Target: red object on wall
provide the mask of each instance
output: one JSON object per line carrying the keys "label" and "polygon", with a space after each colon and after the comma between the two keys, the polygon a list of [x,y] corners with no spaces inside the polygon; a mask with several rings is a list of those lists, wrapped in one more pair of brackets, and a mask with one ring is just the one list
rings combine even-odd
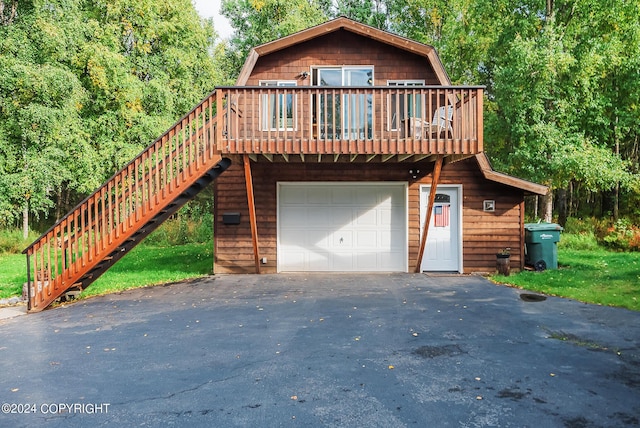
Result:
{"label": "red object on wall", "polygon": [[444,204],[442,205],[436,205],[434,208],[434,227],[445,227],[449,226],[450,210],[450,204]]}

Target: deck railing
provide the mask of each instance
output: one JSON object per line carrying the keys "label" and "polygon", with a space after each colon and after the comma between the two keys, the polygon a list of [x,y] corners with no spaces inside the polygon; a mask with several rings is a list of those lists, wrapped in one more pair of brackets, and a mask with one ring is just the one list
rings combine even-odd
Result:
{"label": "deck railing", "polygon": [[42,310],[71,287],[84,282],[96,265],[122,249],[122,244],[163,210],[183,192],[216,165],[222,154],[347,154],[475,154],[482,151],[482,109],[483,87],[425,86],[401,87],[290,87],[219,87],[197,106],[26,249],[29,310]]}
{"label": "deck railing", "polygon": [[370,87],[282,86],[254,86],[250,87],[218,87],[218,100],[225,100],[229,108],[225,112],[224,126],[219,130],[218,149],[223,153],[250,153],[292,154],[303,153],[402,154],[475,154],[483,151],[483,87],[461,86],[398,86]]}
{"label": "deck railing", "polygon": [[29,304],[29,310],[41,310],[78,282],[98,263],[120,248],[123,242],[144,225],[216,164],[220,158],[216,148],[215,91],[197,106],[81,203],[26,249]]}

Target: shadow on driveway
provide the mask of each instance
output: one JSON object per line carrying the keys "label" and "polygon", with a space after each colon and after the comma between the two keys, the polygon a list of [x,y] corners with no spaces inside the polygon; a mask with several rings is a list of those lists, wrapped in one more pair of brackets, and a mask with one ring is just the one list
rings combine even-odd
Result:
{"label": "shadow on driveway", "polygon": [[279,275],[218,276],[196,281],[130,291],[92,299],[32,315],[0,321],[0,400],[3,404],[0,426],[259,426],[402,427],[406,426],[503,427],[616,427],[640,425],[640,313],[550,297],[543,301],[519,298],[522,291],[493,284],[476,275],[435,277],[408,274],[334,275]]}

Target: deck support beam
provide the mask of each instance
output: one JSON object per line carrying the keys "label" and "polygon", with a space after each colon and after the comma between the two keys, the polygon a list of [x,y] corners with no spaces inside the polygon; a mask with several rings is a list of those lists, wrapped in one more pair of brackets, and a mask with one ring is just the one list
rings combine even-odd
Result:
{"label": "deck support beam", "polygon": [[256,215],[254,194],[251,169],[249,156],[244,153],[243,159],[246,189],[249,212],[250,225],[256,273],[260,275],[260,264],[259,247],[257,225],[257,219]]}
{"label": "deck support beam", "polygon": [[429,196],[429,200],[422,230],[423,230],[414,273],[420,273],[422,261],[426,245],[428,232],[436,194],[444,157],[445,156],[439,155],[436,160],[432,174],[432,181]]}

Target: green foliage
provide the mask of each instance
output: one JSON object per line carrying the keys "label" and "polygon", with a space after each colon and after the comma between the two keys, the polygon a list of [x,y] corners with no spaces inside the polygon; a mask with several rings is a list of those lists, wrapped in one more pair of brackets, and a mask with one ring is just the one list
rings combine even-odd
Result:
{"label": "green foliage", "polygon": [[230,66],[237,75],[250,49],[267,42],[292,34],[296,32],[321,23],[325,21],[326,17],[320,9],[318,4],[313,0],[292,0],[284,2],[279,0],[223,0],[221,11],[224,16],[228,18],[235,31],[231,39],[227,60]]}
{"label": "green foliage", "polygon": [[16,229],[0,229],[0,255],[5,254],[19,254],[33,241],[38,238],[38,233],[31,231],[27,239],[23,239],[22,233]]}
{"label": "green foliage", "polygon": [[223,79],[211,56],[215,34],[212,23],[199,18],[190,0],[127,0],[88,2],[77,0],[27,0],[19,2],[17,12],[11,21],[0,27],[0,226],[15,225],[26,206],[32,215],[49,215],[59,195],[76,195],[82,199],[166,130],[178,118],[187,112]]}
{"label": "green foliage", "polygon": [[640,251],[640,226],[631,222],[630,219],[622,218],[612,222],[605,220],[597,222],[595,232],[599,243],[608,248],[621,251]]}
{"label": "green foliage", "polygon": [[597,250],[599,246],[593,231],[584,231],[586,232],[572,233],[563,233],[560,241],[558,244],[558,249],[579,250]]}
{"label": "green foliage", "polygon": [[[210,274],[213,266],[213,247],[210,242],[197,244],[190,244],[179,246],[163,247],[147,245],[139,245],[119,261],[114,266],[83,292],[82,297],[109,293],[132,288],[175,282],[203,276]],[[0,254],[0,298],[5,298],[22,295],[22,284],[26,281],[25,256],[21,254]]]}
{"label": "green foliage", "polygon": [[208,213],[200,217],[190,217],[184,214],[179,215],[166,221],[155,231],[144,240],[144,245],[167,246],[181,245],[195,243],[210,243],[212,246],[213,238],[213,215]]}

